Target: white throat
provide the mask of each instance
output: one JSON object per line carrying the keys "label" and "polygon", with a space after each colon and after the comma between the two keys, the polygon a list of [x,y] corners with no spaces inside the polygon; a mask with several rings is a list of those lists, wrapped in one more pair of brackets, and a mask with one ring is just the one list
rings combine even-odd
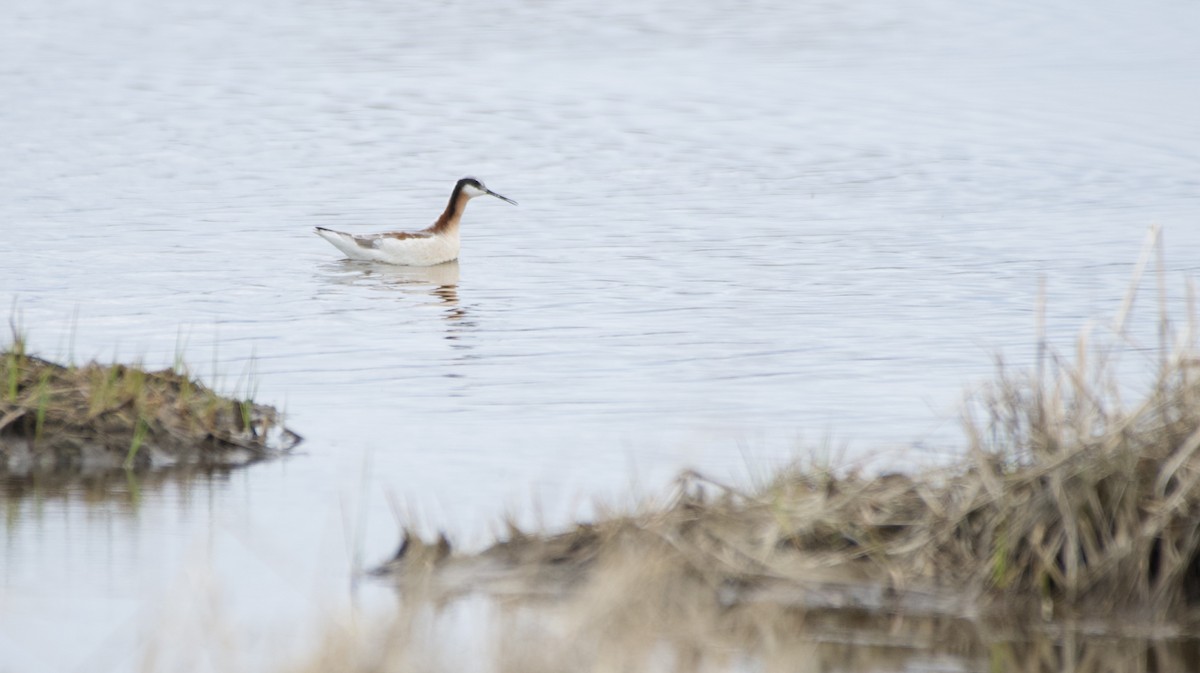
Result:
{"label": "white throat", "polygon": [[473,198],[489,193],[486,191],[476,187],[473,185],[467,184],[463,186],[462,192],[469,198]]}

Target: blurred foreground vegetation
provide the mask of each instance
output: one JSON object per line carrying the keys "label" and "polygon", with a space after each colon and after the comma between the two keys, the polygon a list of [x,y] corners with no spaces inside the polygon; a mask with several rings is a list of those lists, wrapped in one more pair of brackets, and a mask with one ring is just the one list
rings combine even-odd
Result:
{"label": "blurred foreground vegetation", "polygon": [[1128,303],[1115,323],[1116,345],[1095,345],[1083,337],[1070,358],[1041,343],[1039,360],[1029,372],[1000,365],[994,380],[968,402],[965,415],[968,444],[959,461],[936,468],[879,474],[809,465],[786,468],[756,488],[738,488],[690,471],[681,476],[670,498],[625,512],[612,512],[562,532],[524,531],[510,523],[505,538],[479,553],[457,553],[445,538],[426,542],[407,532],[396,557],[376,571],[398,585],[402,609],[396,624],[331,638],[301,670],[324,670],[339,661],[343,670],[400,671],[431,660],[419,628],[421,610],[436,612],[467,594],[490,596],[501,607],[495,620],[496,670],[776,670],[888,670],[933,667],[937,652],[966,656],[964,670],[1077,671],[1200,671],[1195,635],[1200,633],[1200,358],[1194,342],[1194,318],[1176,340],[1162,307],[1152,382],[1135,403],[1124,402],[1118,364]]}

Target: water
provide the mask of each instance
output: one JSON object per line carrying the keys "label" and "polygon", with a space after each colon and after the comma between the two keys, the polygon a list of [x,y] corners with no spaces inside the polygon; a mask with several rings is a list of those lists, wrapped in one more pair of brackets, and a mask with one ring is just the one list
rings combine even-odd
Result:
{"label": "water", "polygon": [[[588,513],[592,499],[658,492],[685,465],[742,481],[815,445],[851,461],[879,457],[903,465],[933,461],[960,448],[956,417],[964,389],[989,377],[993,353],[1031,362],[1038,281],[1046,278],[1050,337],[1065,348],[1085,323],[1108,321],[1126,290],[1147,226],[1163,224],[1172,296],[1200,266],[1200,11],[1190,2],[909,3],[713,3],[681,9],[665,2],[551,3],[230,2],[9,0],[0,34],[0,301],[20,318],[42,356],[171,364],[178,354],[207,380],[284,407],[306,442],[302,456],[229,474],[115,485],[116,497],[69,486],[41,498],[8,497],[0,577],[0,659],[16,670],[135,669],[139,648],[174,611],[196,619],[189,637],[204,640],[205,596],[219,595],[221,618],[251,633],[290,633],[345,605],[350,568],[386,556],[397,538],[390,502],[421,530],[446,529],[467,546],[485,542],[503,510],[553,522]],[[476,200],[466,212],[462,259],[448,268],[413,270],[348,264],[309,230],[317,225],[359,232],[429,225],[458,177],[472,173],[522,205]],[[1154,295],[1145,292],[1134,313],[1134,334],[1153,345]]]}

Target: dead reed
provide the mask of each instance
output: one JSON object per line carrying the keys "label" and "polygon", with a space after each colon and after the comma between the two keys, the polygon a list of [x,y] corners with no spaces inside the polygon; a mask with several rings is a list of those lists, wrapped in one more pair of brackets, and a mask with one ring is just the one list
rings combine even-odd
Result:
{"label": "dead reed", "polygon": [[[408,537],[396,558],[379,570],[413,591],[416,576],[424,592],[432,585],[453,593],[478,589],[489,593],[595,592],[590,614],[605,615],[608,605],[639,623],[664,624],[669,614],[696,614],[696,604],[681,612],[677,602],[698,600],[711,610],[764,602],[810,609],[859,610],[883,614],[928,615],[983,620],[1004,615],[1050,620],[1131,615],[1154,623],[1194,622],[1200,611],[1200,387],[1195,371],[1200,360],[1190,331],[1172,344],[1164,306],[1160,314],[1160,359],[1150,388],[1136,405],[1123,404],[1116,375],[1116,346],[1094,346],[1082,337],[1072,359],[1044,346],[1034,371],[1013,371],[1001,364],[994,382],[971,402],[965,423],[969,443],[960,463],[934,470],[871,476],[856,472],[791,467],[754,490],[734,488],[693,472],[684,473],[668,503],[600,517],[560,534],[528,533],[511,526],[507,539],[476,555],[451,554],[448,544],[425,545]],[[1113,333],[1123,339],[1128,301]],[[652,621],[634,612],[658,611]]]}

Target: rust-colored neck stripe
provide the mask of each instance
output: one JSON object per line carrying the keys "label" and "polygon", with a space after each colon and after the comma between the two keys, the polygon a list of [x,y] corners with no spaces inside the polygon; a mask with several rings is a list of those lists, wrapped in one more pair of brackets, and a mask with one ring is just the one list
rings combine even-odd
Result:
{"label": "rust-colored neck stripe", "polygon": [[445,210],[430,229],[434,233],[442,233],[457,228],[464,211],[466,204],[469,199],[463,192],[463,183],[461,181],[455,185]]}

